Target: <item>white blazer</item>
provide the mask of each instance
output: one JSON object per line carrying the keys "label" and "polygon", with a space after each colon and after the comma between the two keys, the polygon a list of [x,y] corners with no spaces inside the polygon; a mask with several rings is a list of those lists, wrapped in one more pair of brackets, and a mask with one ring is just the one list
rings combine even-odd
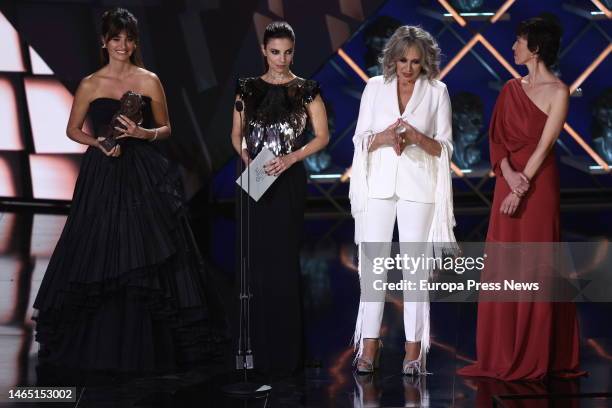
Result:
{"label": "white blazer", "polygon": [[[414,90],[404,112],[400,112],[397,94],[397,78],[385,83],[382,75],[370,78],[363,92],[355,135],[353,139],[356,149],[360,149],[369,136],[382,131],[395,122],[400,117],[424,135],[440,142],[448,147],[448,156],[452,157],[452,113],[449,95],[445,84],[437,80],[429,80],[422,74],[416,81]],[[434,203],[436,199],[436,182],[438,166],[433,157],[426,153],[418,146],[406,148],[399,157],[391,146],[384,146],[368,154],[367,177],[368,198],[386,199],[397,195],[400,199],[426,203]]]}

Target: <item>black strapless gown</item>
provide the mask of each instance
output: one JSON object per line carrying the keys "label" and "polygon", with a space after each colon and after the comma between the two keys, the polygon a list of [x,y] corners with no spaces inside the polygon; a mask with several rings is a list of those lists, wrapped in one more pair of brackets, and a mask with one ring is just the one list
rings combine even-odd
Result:
{"label": "black strapless gown", "polygon": [[[83,157],[69,216],[51,259],[35,302],[36,340],[40,343],[39,366],[65,367],[86,372],[159,373],[185,368],[220,357],[224,339],[223,332],[210,326],[205,292],[206,274],[183,207],[180,181],[177,173],[152,143],[131,138],[121,140],[122,155],[117,158],[106,157],[98,148],[89,147]],[[120,105],[118,99],[100,98],[91,102],[89,114],[95,130],[107,125]],[[143,128],[152,126],[151,100],[145,97]]]}

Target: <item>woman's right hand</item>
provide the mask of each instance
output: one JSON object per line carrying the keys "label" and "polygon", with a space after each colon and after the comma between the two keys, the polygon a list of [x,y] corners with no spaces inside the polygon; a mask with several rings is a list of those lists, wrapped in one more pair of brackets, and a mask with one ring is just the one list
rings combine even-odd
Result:
{"label": "woman's right hand", "polygon": [[111,157],[119,157],[121,154],[121,148],[119,144],[115,145],[110,151],[105,150],[101,144],[99,143],[105,138],[99,137],[96,141],[95,147],[96,147],[102,151],[106,156]]}
{"label": "woman's right hand", "polygon": [[247,149],[242,149],[241,152],[240,156],[245,166],[247,166],[251,163],[252,159],[250,157]]}
{"label": "woman's right hand", "polygon": [[398,144],[398,136],[396,132],[396,128],[401,124],[399,119],[384,130],[380,132],[375,134],[374,139],[369,150],[373,151],[382,146],[391,146],[395,148]]}
{"label": "woman's right hand", "polygon": [[511,190],[521,198],[529,189],[530,185],[529,179],[522,173],[511,170],[507,170],[503,175]]}

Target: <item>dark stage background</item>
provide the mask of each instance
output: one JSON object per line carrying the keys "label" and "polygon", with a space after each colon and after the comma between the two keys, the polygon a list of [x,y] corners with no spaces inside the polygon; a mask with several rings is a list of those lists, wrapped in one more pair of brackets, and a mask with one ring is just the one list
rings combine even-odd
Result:
{"label": "dark stage background", "polygon": [[[78,154],[84,150],[66,139],[64,130],[70,104],[68,92],[73,93],[80,79],[99,68],[98,29],[100,16],[104,10],[117,5],[129,8],[139,20],[143,56],[146,67],[159,75],[165,87],[173,130],[172,141],[165,146],[170,156],[182,164],[189,195],[197,192],[232,155],[229,135],[235,83],[239,75],[260,75],[263,71],[263,62],[258,45],[266,25],[273,20],[288,19],[302,36],[298,44],[299,56],[295,61],[295,71],[306,77],[312,76],[334,52],[383,1],[379,0],[303,1],[164,1],[0,1],[1,22],[4,36],[1,47],[0,75],[7,118],[13,125],[4,131],[11,140],[0,145],[0,157],[5,168],[0,174],[7,186],[0,196],[31,199],[70,199],[78,162]],[[32,105],[50,106],[59,103],[62,107],[53,112],[41,108],[36,111]],[[52,146],[48,153],[37,142],[44,139]],[[43,172],[36,167],[36,162],[42,162]],[[42,176],[54,180],[39,181]],[[43,82],[31,86],[32,81]],[[52,153],[51,157],[38,155]]]}
{"label": "dark stage background", "polygon": [[[64,136],[73,93],[81,78],[98,69],[98,22],[103,11],[115,5],[127,7],[139,18],[144,64],[160,76],[167,93],[173,136],[162,148],[182,166],[193,229],[215,282],[211,286],[223,293],[227,310],[236,309],[230,291],[235,265],[234,243],[236,227],[234,205],[236,163],[229,136],[236,78],[264,73],[259,44],[266,23],[285,18],[297,31],[295,74],[319,80],[330,119],[331,142],[325,150],[306,162],[310,175],[302,264],[308,364],[315,372],[311,386],[315,400],[333,401],[309,406],[342,406],[354,384],[350,373],[351,348],[348,343],[353,330],[360,287],[354,262],[353,225],[347,201],[347,170],[352,162],[352,137],[365,80],[376,73],[375,59],[386,37],[400,24],[419,24],[436,36],[442,49],[443,78],[453,99],[455,151],[454,194],[458,240],[483,241],[486,232],[493,182],[489,174],[487,134],[488,123],[498,91],[507,80],[526,71],[511,64],[514,29],[520,21],[544,12],[553,14],[564,28],[558,74],[573,90],[567,124],[556,147],[561,177],[562,240],[567,241],[593,241],[607,249],[612,238],[612,180],[606,169],[612,162],[611,0],[514,0],[385,0],[222,0],[30,1],[0,0],[0,391],[16,384],[33,384],[37,345],[32,337],[31,306],[64,223],[84,148]],[[456,378],[453,371],[474,356],[475,304],[432,304],[433,372],[426,387],[439,398],[432,406],[474,406],[477,384]],[[584,366],[593,374],[582,382],[582,393],[612,390],[610,304],[583,303],[579,306]],[[386,313],[386,335],[385,354],[399,364],[402,354],[401,315]],[[410,386],[385,372],[382,389],[400,391],[385,404],[397,406]],[[193,392],[198,405],[202,388],[200,383]],[[154,394],[159,391],[154,385],[142,392]],[[536,386],[526,393],[545,392]]]}

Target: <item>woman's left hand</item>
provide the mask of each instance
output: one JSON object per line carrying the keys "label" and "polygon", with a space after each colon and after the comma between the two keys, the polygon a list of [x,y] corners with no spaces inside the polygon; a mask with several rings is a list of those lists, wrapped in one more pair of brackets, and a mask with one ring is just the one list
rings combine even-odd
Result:
{"label": "woman's left hand", "polygon": [[500,213],[510,216],[514,215],[520,203],[520,197],[515,193],[511,192],[502,202],[500,208]]}
{"label": "woman's left hand", "polygon": [[129,137],[143,140],[148,139],[148,134],[136,123],[127,117],[123,115],[118,115],[117,120],[125,127],[121,128],[116,126],[115,129],[124,132],[115,139],[120,139]]}
{"label": "woman's left hand", "polygon": [[417,144],[419,136],[418,131],[407,122],[400,118],[400,123],[399,127],[404,127],[405,131],[399,134],[400,147],[400,152],[403,151],[406,146],[411,145]]}
{"label": "woman's left hand", "polygon": [[276,158],[271,160],[264,165],[264,169],[268,175],[277,176],[281,174],[295,163],[297,161],[293,158],[292,154],[287,154],[289,155],[280,156]]}

